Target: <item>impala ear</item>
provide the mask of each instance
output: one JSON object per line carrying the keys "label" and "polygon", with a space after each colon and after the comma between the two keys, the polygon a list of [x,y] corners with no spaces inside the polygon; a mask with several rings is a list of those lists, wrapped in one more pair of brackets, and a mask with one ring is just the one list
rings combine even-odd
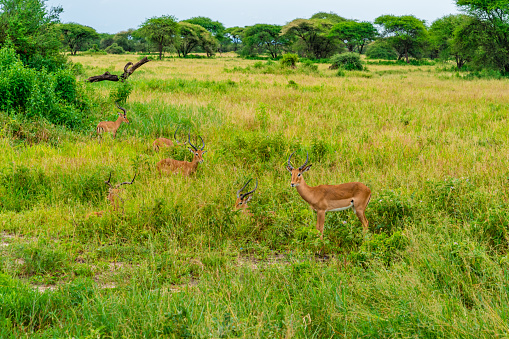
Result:
{"label": "impala ear", "polygon": [[187,149],[192,153],[194,153],[194,150],[190,148]]}
{"label": "impala ear", "polygon": [[312,165],[308,165],[302,170],[302,174],[303,173],[307,171],[311,168]]}
{"label": "impala ear", "polygon": [[286,167],[289,172],[291,173],[292,172],[292,168],[289,166]]}
{"label": "impala ear", "polygon": [[245,202],[247,203],[248,202],[252,199],[253,196],[251,194],[246,200]]}

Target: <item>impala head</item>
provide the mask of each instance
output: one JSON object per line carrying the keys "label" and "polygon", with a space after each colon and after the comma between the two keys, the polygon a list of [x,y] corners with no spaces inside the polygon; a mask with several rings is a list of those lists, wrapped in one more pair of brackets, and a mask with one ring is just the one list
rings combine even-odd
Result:
{"label": "impala head", "polygon": [[235,204],[235,208],[238,209],[245,208],[247,207],[247,203],[252,199],[252,194],[256,191],[257,187],[257,180],[256,183],[255,187],[253,190],[246,193],[241,192],[245,189],[252,179],[249,179],[242,188],[237,191],[237,199]]}
{"label": "impala head", "polygon": [[177,133],[180,128],[180,125],[176,130],[174,134],[175,143],[176,145],[180,145],[184,146],[187,142],[186,140],[182,141],[179,141],[177,138]]}
{"label": "impala head", "polygon": [[206,151],[204,150],[205,144],[201,136],[199,136],[202,142],[202,147],[199,149],[191,143],[190,137],[190,133],[188,133],[188,141],[189,145],[193,148],[189,148],[189,151],[193,153],[194,156],[197,160],[200,163],[204,161],[203,156],[203,155]]}
{"label": "impala head", "polygon": [[117,102],[115,102],[116,106],[121,110],[124,112],[118,112],[118,113],[120,120],[128,124],[129,124],[129,121],[126,116],[126,109],[125,109],[120,106],[119,106]]}
{"label": "impala head", "polygon": [[287,169],[290,171],[291,175],[291,187],[295,187],[299,186],[303,178],[302,174],[310,169],[311,165],[307,165],[308,161],[308,152],[307,155],[306,160],[304,164],[298,168],[296,170],[291,164],[291,158],[295,152],[290,155],[288,162]]}

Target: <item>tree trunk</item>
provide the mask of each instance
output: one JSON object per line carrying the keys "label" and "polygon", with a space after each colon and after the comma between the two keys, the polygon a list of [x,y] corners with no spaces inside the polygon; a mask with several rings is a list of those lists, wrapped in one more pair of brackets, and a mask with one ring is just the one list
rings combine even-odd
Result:
{"label": "tree trunk", "polygon": [[160,43],[158,47],[159,53],[159,60],[163,59],[162,58],[163,45],[161,44]]}
{"label": "tree trunk", "polygon": [[104,74],[96,76],[92,76],[85,81],[92,82],[97,82],[106,80],[111,81],[125,81],[133,72],[144,64],[150,61],[147,57],[146,57],[141,60],[135,64],[131,62],[127,63],[124,67],[124,72],[123,74],[119,76],[105,72]]}
{"label": "tree trunk", "polygon": [[405,49],[405,55],[406,63],[409,63],[409,60],[408,51],[409,50]]}

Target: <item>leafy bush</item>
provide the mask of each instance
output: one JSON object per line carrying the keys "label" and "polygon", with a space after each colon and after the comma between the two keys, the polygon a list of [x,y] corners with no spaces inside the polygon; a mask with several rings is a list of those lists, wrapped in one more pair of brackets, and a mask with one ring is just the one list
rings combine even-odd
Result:
{"label": "leafy bush", "polygon": [[29,118],[42,117],[53,123],[73,128],[78,127],[87,121],[84,112],[88,107],[88,102],[70,70],[60,69],[52,73],[48,72],[45,68],[38,70],[25,66],[16,55],[14,50],[9,48],[1,48],[0,53],[0,109],[10,114],[21,114]]}
{"label": "leafy bush", "polygon": [[125,52],[125,50],[120,46],[116,43],[113,43],[113,44],[106,48],[105,51],[109,54],[124,54]]}
{"label": "leafy bush", "polygon": [[288,67],[295,68],[297,63],[299,60],[299,59],[298,55],[289,53],[288,54],[284,54],[281,60],[281,65]]}
{"label": "leafy bush", "polygon": [[113,90],[110,93],[110,99],[112,99],[112,101],[121,103],[125,103],[127,99],[132,91],[132,86],[129,82],[125,81],[126,82],[119,82],[117,87]]}
{"label": "leafy bush", "polygon": [[369,45],[366,50],[366,56],[371,59],[396,60],[398,57],[397,51],[386,42],[382,40],[379,40]]}
{"label": "leafy bush", "polygon": [[331,59],[332,66],[331,64],[330,69],[337,69],[342,68],[346,70],[363,70],[362,63],[359,54],[351,52],[346,53],[336,54]]}

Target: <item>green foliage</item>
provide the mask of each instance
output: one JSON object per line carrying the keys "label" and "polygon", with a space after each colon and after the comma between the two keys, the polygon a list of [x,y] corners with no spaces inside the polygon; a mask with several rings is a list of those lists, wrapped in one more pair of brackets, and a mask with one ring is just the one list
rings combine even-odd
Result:
{"label": "green foliage", "polygon": [[139,34],[155,45],[156,45],[159,53],[159,60],[161,60],[164,47],[172,46],[175,42],[179,33],[180,27],[175,17],[167,15],[165,17],[164,15],[160,17],[153,17],[147,20],[141,25],[139,31],[138,29]]}
{"label": "green foliage", "polygon": [[371,59],[395,60],[398,58],[398,53],[385,39],[380,39],[367,46],[366,52],[366,56]]}
{"label": "green foliage", "polygon": [[408,246],[409,242],[405,235],[399,231],[389,236],[388,234],[384,232],[377,234],[373,234],[370,239],[362,243],[358,252],[354,252],[350,254],[350,258],[356,263],[364,266],[369,265],[370,262],[378,260],[382,262],[386,265],[388,265],[394,262]]}
{"label": "green foliage", "polygon": [[97,33],[93,28],[75,23],[68,23],[66,24],[59,24],[58,28],[60,31],[62,36],[63,44],[69,48],[71,52],[74,56],[78,51],[85,47],[85,45],[99,37]]}
{"label": "green foliage", "polygon": [[297,63],[298,63],[299,59],[298,55],[289,53],[285,54],[284,54],[280,62],[284,67],[288,67],[295,68]]}
{"label": "green foliage", "polygon": [[331,59],[331,64],[330,69],[336,69],[341,68],[347,70],[363,70],[362,63],[359,54],[350,52],[349,53],[345,53],[334,55]]}
{"label": "green foliage", "polygon": [[363,51],[365,45],[376,38],[377,32],[375,28],[371,23],[367,22],[358,22],[351,20],[343,21],[336,24],[331,28],[330,35],[335,38],[339,39],[340,41],[345,43],[347,48],[350,53],[356,51],[361,54]]}
{"label": "green foliage", "polygon": [[471,60],[471,56],[462,45],[461,41],[465,38],[461,36],[462,27],[470,21],[469,17],[465,15],[449,15],[438,19],[433,22],[429,30],[430,36],[430,46],[432,50],[432,55],[446,61],[452,59],[456,61],[457,68],[460,69],[464,66],[467,61]]}
{"label": "green foliage", "polygon": [[423,21],[413,16],[404,16],[384,15],[375,19],[374,23],[384,28],[383,35],[387,40],[387,41],[399,54],[398,60],[404,57],[408,64],[409,61],[409,57],[412,56],[419,59],[423,54],[424,49],[427,43],[428,35],[426,27]]}
{"label": "green foliage", "polygon": [[179,30],[180,34],[179,38],[176,43],[176,48],[179,56],[185,57],[197,47],[201,47],[207,52],[207,56],[212,56],[215,52],[217,43],[211,34],[206,29],[199,25],[190,23],[185,21],[179,23],[180,28]]}
{"label": "green foliage", "polygon": [[281,54],[284,47],[288,42],[287,38],[281,35],[281,26],[277,25],[259,24],[246,27],[243,32],[244,54],[251,55],[255,53],[260,54],[267,52],[270,54],[272,58],[276,58]]}
{"label": "green foliage", "polygon": [[119,104],[125,103],[132,91],[133,87],[133,86],[130,82],[126,81],[122,82],[118,82],[116,87],[110,92],[110,99],[111,101],[121,103]]}
{"label": "green foliage", "polygon": [[56,26],[59,20],[59,16],[62,11],[62,7],[47,8],[44,0],[0,0],[0,46],[5,47],[13,48],[24,64],[40,69],[37,65],[44,66],[51,71],[64,65],[65,59],[59,56],[60,41],[59,40],[59,32]]}
{"label": "green foliage", "polygon": [[105,51],[106,52],[109,54],[124,54],[125,52],[125,50],[120,46],[116,43],[113,43],[113,44],[106,48]]}
{"label": "green foliage", "polygon": [[17,58],[13,50],[8,48],[2,48],[0,52],[0,109],[10,114],[22,114],[28,118],[37,117],[45,118],[52,123],[66,126],[72,128],[78,128],[87,122],[84,113],[88,105],[86,99],[72,72],[65,70],[60,70],[54,73],[50,73],[44,69],[37,71],[23,65]]}

